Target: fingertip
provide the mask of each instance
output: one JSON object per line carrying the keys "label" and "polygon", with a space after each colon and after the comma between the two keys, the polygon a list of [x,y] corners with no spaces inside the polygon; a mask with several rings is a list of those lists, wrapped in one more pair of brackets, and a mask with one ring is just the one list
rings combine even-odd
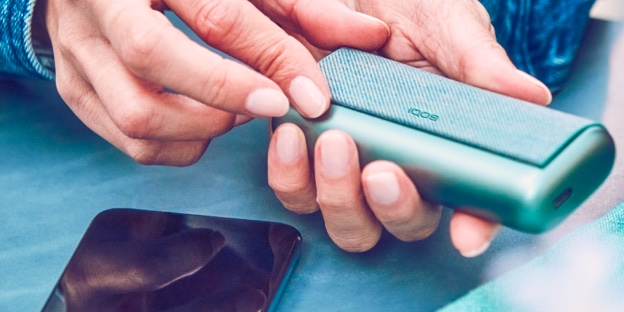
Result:
{"label": "fingertip", "polygon": [[526,81],[534,86],[534,87],[538,89],[530,93],[535,95],[535,97],[531,102],[542,105],[549,105],[552,101],[552,94],[547,86],[542,82],[536,78],[521,70],[516,70]]}
{"label": "fingertip", "polygon": [[420,196],[414,184],[400,167],[394,163],[387,161],[375,161],[365,167],[362,174],[362,183],[369,206],[377,218],[389,232],[399,239],[407,242],[421,240],[427,238],[437,229],[441,214],[441,207],[422,201]]}
{"label": "fingertip", "polygon": [[382,160],[372,162],[365,166],[362,172],[362,185],[369,201],[375,204],[385,206],[391,205],[397,202],[405,192],[401,189],[406,188],[405,184],[407,179],[404,173],[400,167],[392,162]]}
{"label": "fingertip", "polygon": [[541,105],[547,105],[552,101],[552,96],[547,86],[535,78],[516,68],[500,45],[496,43],[484,43],[478,48],[476,48],[464,55],[461,77],[463,82],[484,89],[529,102]]}
{"label": "fingertip", "polygon": [[492,241],[500,229],[500,225],[473,216],[460,211],[456,211],[453,216],[450,223],[450,230],[451,240],[456,249],[466,258],[472,258],[483,254],[489,247]]}
{"label": "fingertip", "polygon": [[353,143],[349,136],[340,131],[334,130],[330,130],[321,134],[317,140],[315,151],[316,172],[320,181],[325,179],[336,180],[341,178],[350,173],[355,166],[352,161],[357,158],[352,147]]}
{"label": "fingertip", "polygon": [[297,11],[297,18],[304,35],[307,40],[314,45],[322,49],[331,50],[346,46],[367,51],[373,51],[382,47],[389,38],[391,33],[390,28],[385,22],[372,16],[355,11],[351,9],[342,3],[334,1],[329,1],[323,5],[319,5],[318,0],[308,2],[314,3],[303,10]]}
{"label": "fingertip", "polygon": [[309,118],[316,118],[322,115],[326,111],[329,106],[330,98],[329,93],[329,89],[324,83],[321,87],[310,78],[301,75],[294,78],[291,82],[289,88],[289,94],[293,102],[293,104],[300,113]]}
{"label": "fingertip", "polygon": [[382,227],[373,213],[366,205],[361,183],[361,172],[359,164],[357,149],[353,139],[343,132],[338,130],[327,130],[317,140],[315,147],[314,162],[315,178],[316,186],[318,191],[317,200],[325,222],[325,227],[332,241],[343,250],[351,252],[362,252],[371,249],[378,241],[381,235]]}
{"label": "fingertip", "polygon": [[391,31],[390,27],[383,21],[370,15],[361,12],[353,11],[358,17],[359,19],[363,20],[367,23],[374,25],[373,27],[381,29],[382,27],[385,31],[385,35],[388,36],[390,35]]}
{"label": "fingertip", "polygon": [[296,125],[289,123],[281,125],[273,131],[269,148],[268,161],[269,179],[274,178],[277,180],[295,182],[301,179],[301,174],[305,172],[309,172],[309,164],[307,154],[305,138],[303,133]]}
{"label": "fingertip", "polygon": [[285,115],[289,107],[289,100],[281,91],[268,88],[260,88],[250,92],[245,101],[245,110],[252,115],[260,117],[279,117]]}
{"label": "fingertip", "polygon": [[384,21],[369,15],[356,11],[352,11],[354,15],[361,23],[363,29],[357,30],[368,35],[367,40],[353,40],[358,38],[348,37],[353,41],[349,42],[349,46],[367,51],[372,51],[380,49],[388,40],[391,34],[391,29]]}
{"label": "fingertip", "polygon": [[368,230],[364,236],[359,235],[354,235],[355,238],[351,237],[350,238],[348,234],[342,233],[335,235],[328,229],[328,233],[333,242],[340,248],[348,252],[355,253],[359,253],[368,251],[375,247],[379,241],[381,237],[382,231],[382,226],[376,224]]}
{"label": "fingertip", "polygon": [[279,126],[274,132],[270,142],[268,158],[268,182],[278,198],[287,209],[297,213],[304,214],[312,213],[318,210],[318,206],[316,202],[316,189],[310,172],[310,168],[307,154],[305,138],[302,131],[295,125],[287,123]]}
{"label": "fingertip", "polygon": [[393,204],[399,199],[401,194],[399,182],[396,175],[392,172],[381,172],[377,173],[374,173],[367,176],[363,179],[364,185],[366,192],[369,196],[370,200],[377,204],[385,206]]}
{"label": "fingertip", "polygon": [[277,128],[274,134],[275,138],[275,144],[278,160],[285,165],[292,165],[296,163],[299,158],[303,153],[305,146],[301,147],[304,143],[299,129],[295,126],[291,124],[285,124]]}

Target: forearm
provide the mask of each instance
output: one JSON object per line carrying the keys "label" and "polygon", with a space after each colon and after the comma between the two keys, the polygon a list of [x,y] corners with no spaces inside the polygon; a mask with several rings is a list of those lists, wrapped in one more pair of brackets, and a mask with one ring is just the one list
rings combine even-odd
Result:
{"label": "forearm", "polygon": [[[12,76],[33,77],[47,79],[54,79],[52,56],[45,29],[45,24],[43,20],[43,15],[39,16],[34,16],[35,8],[35,0],[0,0],[0,77],[5,76]],[[38,5],[38,11],[41,4],[46,4],[43,2]]]}

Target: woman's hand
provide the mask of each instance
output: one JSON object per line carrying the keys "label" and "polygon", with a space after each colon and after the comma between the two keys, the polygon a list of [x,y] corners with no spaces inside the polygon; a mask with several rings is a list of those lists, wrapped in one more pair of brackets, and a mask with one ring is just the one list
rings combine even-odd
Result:
{"label": "woman's hand", "polygon": [[[383,227],[402,241],[412,241],[426,238],[437,229],[441,211],[439,206],[421,200],[418,191],[402,169],[395,164],[385,161],[372,162],[360,170],[356,145],[348,135],[339,131],[328,131],[321,135],[316,143],[313,163],[309,163],[302,131],[292,124],[284,124],[274,131],[269,150],[269,182],[279,198],[288,209],[300,213],[311,213],[320,208],[330,237],[340,247],[349,251],[365,251],[377,244]],[[543,105],[550,103],[551,96],[546,86],[535,79],[517,70],[495,38],[488,14],[477,0],[406,1],[390,0],[344,1],[345,7],[380,19],[390,27],[391,33],[388,41],[376,51],[383,56],[485,89]],[[305,44],[317,58],[337,47],[326,43],[325,39],[348,35],[356,43],[368,41],[364,33],[348,33],[340,27],[332,27],[323,19],[316,18],[322,9],[314,0],[252,0],[255,4]],[[456,248],[466,257],[477,256],[487,249],[500,226],[456,211],[450,223],[451,238]]]}
{"label": "woman's hand", "polygon": [[[246,0],[221,1],[217,0],[141,0],[119,1],[89,0],[47,0],[46,22],[54,51],[57,87],[62,97],[78,117],[94,131],[140,163],[181,166],[192,164],[202,156],[211,139],[228,131],[234,126],[255,117],[283,116],[291,103],[306,117],[320,116],[328,107],[330,97],[328,87],[315,60],[308,50]],[[161,12],[170,8],[208,44],[240,60],[243,64],[225,59],[189,39],[171,24]],[[368,21],[365,27],[379,47],[388,38],[387,26],[378,21]]]}

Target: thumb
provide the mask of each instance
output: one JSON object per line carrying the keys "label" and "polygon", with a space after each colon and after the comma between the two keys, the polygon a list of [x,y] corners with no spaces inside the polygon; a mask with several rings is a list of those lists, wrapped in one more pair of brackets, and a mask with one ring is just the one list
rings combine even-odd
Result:
{"label": "thumb", "polygon": [[456,76],[457,79],[468,84],[530,102],[543,105],[547,105],[552,101],[552,96],[548,88],[541,82],[528,74],[517,69],[513,64],[502,47],[492,38],[484,38],[479,42],[463,50],[459,47],[458,57],[455,61],[458,71],[448,75]]}
{"label": "thumb", "polygon": [[431,47],[422,50],[425,57],[434,62],[437,67],[449,77],[474,86],[534,103],[545,105],[549,104],[552,99],[551,93],[543,83],[516,68],[507,55],[503,47],[497,43],[490,21],[489,16],[483,7],[477,3],[477,7],[470,10],[457,6],[446,8],[454,18],[441,20],[444,14],[435,15],[437,20],[429,25],[425,31],[436,35],[420,36],[429,42],[420,42],[421,46]]}
{"label": "thumb", "polygon": [[343,3],[335,0],[301,0],[297,1],[281,0],[250,0],[264,13],[290,33],[297,33],[301,35],[310,43],[319,49],[332,50],[345,46],[367,51],[376,50],[383,46],[390,36],[390,29],[386,23],[374,17],[352,10]]}

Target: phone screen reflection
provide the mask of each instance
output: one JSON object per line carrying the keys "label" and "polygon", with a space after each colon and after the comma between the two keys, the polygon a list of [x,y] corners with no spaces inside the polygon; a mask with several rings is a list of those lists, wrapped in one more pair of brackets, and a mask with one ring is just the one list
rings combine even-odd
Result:
{"label": "phone screen reflection", "polygon": [[60,311],[269,311],[280,290],[282,282],[292,266],[301,240],[300,234],[292,226],[275,223],[124,209],[112,209],[99,214],[90,225],[44,308],[45,312]]}

